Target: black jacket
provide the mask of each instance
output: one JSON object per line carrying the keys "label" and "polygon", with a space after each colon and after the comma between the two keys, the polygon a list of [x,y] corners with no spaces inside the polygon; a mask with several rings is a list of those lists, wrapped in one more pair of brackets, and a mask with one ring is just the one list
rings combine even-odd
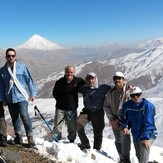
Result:
{"label": "black jacket", "polygon": [[66,81],[66,77],[65,76],[56,81],[53,91],[53,96],[56,100],[56,107],[62,110],[76,110],[78,106],[78,87],[84,84],[85,84],[85,82],[82,78],[76,77],[74,76],[73,80],[69,83]]}

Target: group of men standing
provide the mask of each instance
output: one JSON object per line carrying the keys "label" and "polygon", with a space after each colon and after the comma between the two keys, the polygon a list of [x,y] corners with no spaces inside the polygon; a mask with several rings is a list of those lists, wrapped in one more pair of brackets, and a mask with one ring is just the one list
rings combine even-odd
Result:
{"label": "group of men standing", "polygon": [[[138,87],[133,87],[130,85],[126,85],[125,78],[123,73],[118,71],[113,74],[113,78],[114,86],[110,86],[105,84],[99,85],[97,75],[93,72],[88,73],[85,78],[85,81],[81,78],[75,76],[75,66],[66,66],[65,69],[65,73],[64,77],[60,78],[56,83],[53,90],[53,95],[56,100],[56,111],[54,121],[54,131],[58,138],[62,140],[62,128],[63,124],[57,126],[57,125],[63,117],[67,117],[65,119],[67,125],[68,137],[70,143],[74,142],[76,137],[76,130],[81,141],[77,146],[82,150],[91,148],[88,137],[86,136],[84,128],[88,122],[91,122],[93,129],[94,137],[94,141],[93,148],[96,150],[100,150],[102,146],[103,130],[105,126],[104,117],[105,112],[108,118],[114,134],[115,138],[115,143],[120,160],[121,163],[131,163],[130,159],[131,139],[129,130],[132,134],[136,153],[139,163],[147,163],[149,158],[150,149],[151,145],[157,134],[156,131],[154,116],[155,116],[155,108],[153,104],[142,97],[142,90]],[[78,98],[78,93],[82,93],[84,107],[77,118]]]}
{"label": "group of men standing", "polygon": [[[54,121],[55,121],[54,126],[56,126],[65,115],[71,113],[72,117],[71,119],[65,118],[68,130],[68,138],[70,142],[74,142],[76,137],[76,129],[81,142],[78,146],[81,150],[88,149],[91,147],[88,139],[85,133],[84,128],[88,122],[91,122],[93,128],[94,136],[94,142],[93,149],[100,150],[102,145],[103,131],[105,126],[104,117],[104,111],[105,111],[113,130],[115,137],[115,144],[121,161],[130,162],[130,135],[123,135],[120,126],[120,111],[124,102],[128,100],[129,96],[128,92],[130,86],[127,87],[125,82],[123,73],[117,72],[113,75],[113,79],[115,86],[110,86],[105,84],[99,85],[97,76],[95,73],[91,72],[87,74],[85,80],[75,76],[75,66],[67,66],[65,69],[65,75],[60,79],[56,83],[53,90],[53,95],[56,100],[56,111]],[[81,93],[83,96],[83,100],[84,106],[78,118],[77,116],[78,98],[78,93]],[[57,127],[54,131],[59,139],[61,139],[62,129],[62,124]],[[122,151],[123,146],[122,143],[125,143],[125,147]]]}
{"label": "group of men standing", "polygon": [[[56,100],[56,106],[54,120],[54,131],[58,139],[62,140],[62,131],[63,123],[57,124],[63,119],[66,121],[68,134],[68,139],[72,144],[76,138],[76,130],[81,141],[77,146],[82,150],[91,148],[88,137],[86,136],[84,128],[88,122],[91,122],[94,134],[94,140],[93,149],[100,150],[102,146],[103,130],[105,126],[104,117],[105,113],[108,118],[115,137],[115,144],[120,158],[120,162],[126,163],[130,163],[130,150],[131,146],[130,133],[130,129],[132,134],[136,151],[136,155],[140,163],[144,163],[148,162],[149,152],[156,128],[154,123],[155,107],[148,101],[142,97],[142,90],[138,87],[131,87],[130,85],[126,85],[124,74],[118,71],[113,74],[113,78],[114,86],[105,84],[99,85],[97,75],[93,72],[88,73],[84,79],[75,76],[75,66],[67,66],[65,69],[65,73],[63,77],[56,81],[52,92],[53,96]],[[6,56],[7,62],[0,70],[0,138],[0,146],[7,146],[6,122],[5,122],[3,105],[8,105],[14,128],[15,134],[14,142],[17,144],[22,144],[22,139],[19,115],[23,122],[28,140],[29,145],[33,146],[35,145],[33,137],[31,121],[28,114],[28,93],[29,91],[31,101],[34,101],[36,94],[36,87],[32,78],[27,68],[24,64],[17,62],[16,57],[16,52],[13,48],[6,49]],[[78,109],[78,93],[82,93],[84,107],[78,116],[77,107]],[[28,87],[28,92],[26,88],[26,87]]]}

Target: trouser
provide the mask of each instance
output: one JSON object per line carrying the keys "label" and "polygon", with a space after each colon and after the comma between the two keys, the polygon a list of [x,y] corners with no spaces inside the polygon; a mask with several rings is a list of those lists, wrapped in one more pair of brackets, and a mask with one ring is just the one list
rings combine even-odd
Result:
{"label": "trouser", "polygon": [[94,136],[94,144],[93,148],[99,150],[101,148],[103,135],[103,130],[105,125],[104,122],[104,111],[101,109],[100,111],[92,112],[88,110],[86,111],[81,112],[81,113],[78,118],[76,122],[77,122],[77,127],[78,135],[80,139],[82,144],[89,144],[89,140],[86,135],[85,132],[84,128],[86,124],[90,121],[92,124]]}
{"label": "trouser", "polygon": [[58,108],[57,107],[55,111],[54,122],[54,132],[59,140],[63,139],[62,138],[62,129],[64,124],[64,120],[65,120],[65,121],[67,125],[67,130],[68,134],[67,138],[71,141],[74,141],[76,138],[76,122],[77,114],[77,110],[74,110],[73,113],[74,115],[70,118],[72,119],[67,118],[67,115],[65,118],[62,122],[58,125],[58,124],[63,118],[67,112],[66,110],[62,110]]}
{"label": "trouser", "polygon": [[22,135],[21,134],[21,128],[20,117],[22,121],[23,122],[27,137],[28,136],[32,136],[33,134],[32,129],[32,125],[31,120],[28,113],[28,102],[26,101],[21,101],[23,102],[13,103],[8,103],[8,106],[14,128],[15,133]]}
{"label": "trouser", "polygon": [[[138,159],[139,163],[148,163],[149,158],[150,150],[146,149],[146,147],[142,144],[140,143],[142,142],[134,141],[134,145],[136,153],[136,155]],[[151,141],[151,145],[153,143],[154,139],[149,140]]]}
{"label": "trouser", "polygon": [[120,159],[124,161],[124,163],[130,162],[130,156],[131,142],[130,135],[124,135],[119,127],[118,129],[113,128],[112,127],[115,138],[115,145],[120,158]]}
{"label": "trouser", "polygon": [[4,110],[2,102],[0,100],[0,137],[7,136],[7,127],[5,119]]}

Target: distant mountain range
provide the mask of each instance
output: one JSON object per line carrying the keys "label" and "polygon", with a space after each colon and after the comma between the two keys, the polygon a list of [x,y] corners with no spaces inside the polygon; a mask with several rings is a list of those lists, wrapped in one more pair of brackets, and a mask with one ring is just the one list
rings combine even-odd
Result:
{"label": "distant mountain range", "polygon": [[[50,41],[36,34],[29,39],[27,41],[16,47],[13,47],[16,49],[17,53],[17,59],[25,63],[29,68],[31,70],[35,80],[37,81],[41,79],[45,79],[48,76],[54,72],[59,72],[63,70],[66,65],[71,64],[76,64],[81,62],[94,61],[99,60],[103,58],[114,58],[125,55],[131,52],[135,51],[139,51],[139,49],[135,48],[128,48],[122,46],[122,45],[115,43],[99,47],[93,48],[95,47],[76,48],[72,47],[68,47],[65,45],[60,45]],[[5,49],[0,49],[0,55],[1,59],[0,62],[0,68],[5,62]]]}
{"label": "distant mountain range", "polygon": [[[51,92],[56,80],[62,76],[63,76],[63,71],[65,66],[71,64],[75,65],[77,69],[76,74],[84,78],[88,72],[93,71],[97,74],[100,83],[112,83],[112,75],[114,71],[118,70],[122,71],[125,75],[127,81],[133,85],[137,85],[141,87],[145,92],[147,96],[162,96],[163,94],[162,90],[163,80],[162,73],[163,75],[163,68],[162,64],[163,58],[163,39],[161,38],[148,41],[140,45],[136,46],[131,46],[125,47],[119,44],[115,43],[104,46],[94,48],[90,47],[80,48],[68,48],[64,45],[60,45],[50,41],[38,35],[34,35],[24,43],[14,48],[17,50],[17,59],[23,62],[27,65],[31,72],[34,78],[37,82],[39,93],[38,97],[48,98],[51,97]],[[2,58],[0,61],[0,66],[4,65],[5,61],[5,49],[0,49],[0,57]]]}
{"label": "distant mountain range", "polygon": [[[104,59],[93,61],[84,62],[76,65],[77,73],[77,75],[82,77],[84,78],[87,73],[91,71],[95,72],[97,74],[100,83],[104,83],[111,84],[112,82],[112,74],[116,71],[122,71],[125,75],[125,77],[128,83],[134,86],[138,86],[141,87],[144,92],[145,97],[163,97],[163,91],[162,87],[163,83],[163,49],[163,44],[161,41],[160,44],[155,45],[158,40],[151,42],[151,47],[153,47],[147,50],[143,50],[140,52],[135,52],[127,54],[124,56],[117,58]],[[41,82],[37,85],[41,85],[41,87],[39,87],[40,97],[51,97],[51,92],[54,85],[55,81],[56,80],[63,76],[63,72],[59,73],[54,73],[44,80],[40,81]],[[144,49],[146,49],[145,46]]]}

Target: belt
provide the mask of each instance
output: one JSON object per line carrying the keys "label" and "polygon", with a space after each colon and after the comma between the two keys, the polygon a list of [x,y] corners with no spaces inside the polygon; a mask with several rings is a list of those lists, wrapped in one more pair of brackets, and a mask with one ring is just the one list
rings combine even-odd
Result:
{"label": "belt", "polygon": [[86,108],[87,111],[92,112],[98,112],[103,110],[101,109],[88,109]]}
{"label": "belt", "polygon": [[67,108],[69,109],[65,108],[55,108],[63,111],[74,111],[78,109],[75,108]]}

